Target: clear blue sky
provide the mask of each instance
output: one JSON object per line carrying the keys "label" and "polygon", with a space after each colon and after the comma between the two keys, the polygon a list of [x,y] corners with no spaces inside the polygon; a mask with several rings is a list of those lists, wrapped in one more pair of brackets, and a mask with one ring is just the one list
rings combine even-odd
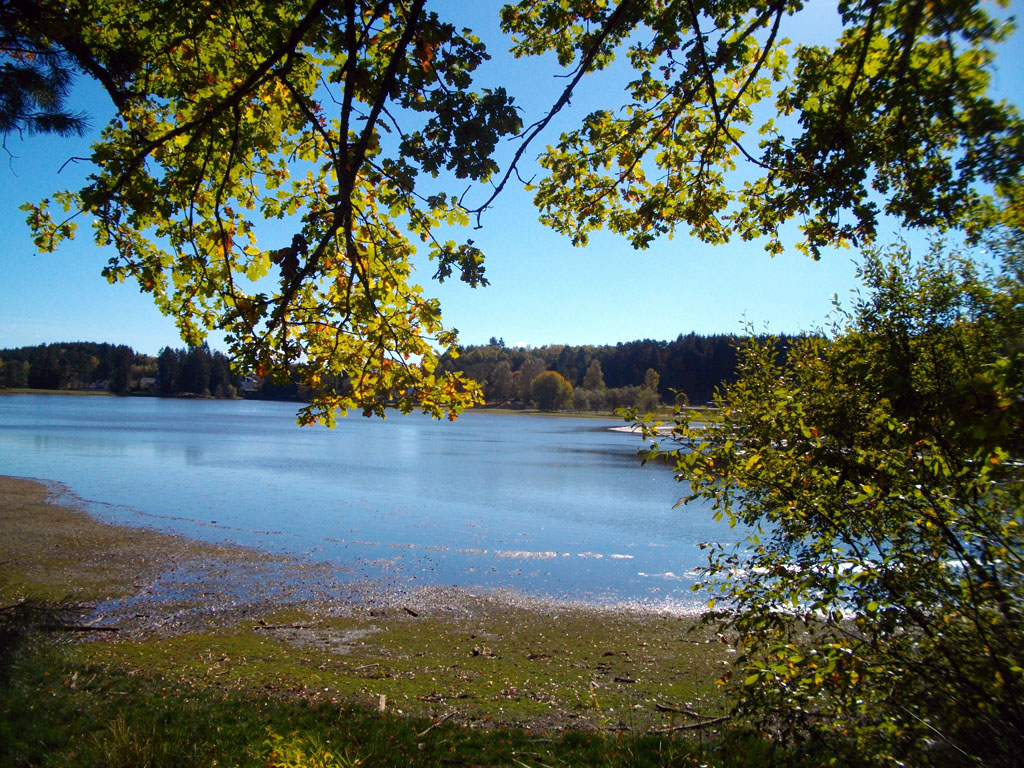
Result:
{"label": "clear blue sky", "polygon": [[[709,247],[684,236],[658,242],[647,251],[634,251],[622,238],[599,233],[581,250],[539,224],[529,194],[517,186],[509,188],[471,236],[486,253],[489,287],[473,290],[456,280],[441,286],[429,280],[433,270],[426,264],[419,274],[429,293],[440,298],[446,323],[459,329],[462,343],[484,343],[493,335],[511,344],[605,344],[642,338],[671,339],[682,333],[737,332],[746,322],[777,333],[812,330],[826,320],[835,293],[845,297],[855,284],[852,251],[836,251],[815,263],[793,251],[772,259],[755,242]],[[88,221],[81,221],[78,238],[50,256],[35,253],[19,206],[65,188],[77,189],[88,172],[88,162],[66,162],[74,156],[87,157],[89,140],[8,137],[6,154],[0,150],[0,348],[74,340],[121,343],[153,355],[163,346],[183,346],[174,327],[133,284],[109,285],[99,274],[109,255],[92,243]],[[474,29],[495,57],[481,78],[505,85],[527,112],[527,124],[537,117],[564,85],[551,61],[514,62],[504,55],[495,17],[501,2],[441,0],[435,4],[439,12]],[[1020,103],[1022,53],[1020,32],[1002,50],[994,81],[999,95]],[[597,80],[579,92],[561,125],[620,98],[620,92]],[[74,101],[92,115],[95,127],[102,127],[111,108],[99,88],[83,78],[76,85]],[[821,17],[807,21],[807,30],[819,38],[834,21]],[[557,126],[537,147],[557,139]]]}

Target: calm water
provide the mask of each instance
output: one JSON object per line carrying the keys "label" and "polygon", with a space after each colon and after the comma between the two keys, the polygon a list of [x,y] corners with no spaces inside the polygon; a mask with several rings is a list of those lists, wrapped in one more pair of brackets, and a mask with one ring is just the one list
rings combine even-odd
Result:
{"label": "calm water", "polygon": [[691,604],[692,570],[704,562],[698,542],[736,535],[714,521],[706,508],[672,509],[682,491],[665,468],[639,466],[637,436],[609,430],[622,422],[470,413],[449,424],[418,416],[393,416],[384,421],[349,417],[333,431],[295,426],[295,404],[235,401],[193,401],[141,398],[0,396],[0,473],[58,481],[86,502],[91,513],[107,521],[153,527],[208,541],[237,543],[345,566],[353,575],[405,583],[511,588],[537,595],[601,602],[638,602],[673,605]]}

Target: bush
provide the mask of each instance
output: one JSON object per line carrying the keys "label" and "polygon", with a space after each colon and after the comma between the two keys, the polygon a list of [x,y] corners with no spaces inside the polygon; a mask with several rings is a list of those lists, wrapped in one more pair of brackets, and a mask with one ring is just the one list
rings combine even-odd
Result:
{"label": "bush", "polygon": [[739,380],[717,399],[722,419],[701,431],[677,422],[674,449],[652,453],[669,457],[694,497],[712,500],[717,517],[749,526],[752,534],[736,548],[712,546],[706,587],[725,608],[710,618],[739,637],[743,651],[725,682],[736,698],[737,710],[799,742],[837,738],[856,747],[865,760],[886,764],[912,756],[917,764],[1017,765],[1024,747],[1024,389],[1024,257],[1010,253],[999,273],[982,274],[973,261],[937,251],[915,264],[904,248],[888,254],[869,253],[860,272],[868,290],[829,338],[805,339],[779,364],[773,344],[750,341],[742,350]]}

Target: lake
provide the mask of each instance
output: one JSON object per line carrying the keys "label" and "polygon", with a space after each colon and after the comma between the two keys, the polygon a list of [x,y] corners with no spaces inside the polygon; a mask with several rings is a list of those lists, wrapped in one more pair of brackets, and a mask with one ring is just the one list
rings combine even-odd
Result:
{"label": "lake", "polygon": [[335,565],[350,579],[381,579],[391,584],[507,588],[537,596],[605,604],[626,602],[681,609],[698,604],[689,589],[704,558],[699,542],[739,536],[714,520],[707,506],[672,507],[685,490],[663,466],[640,466],[637,435],[611,430],[622,421],[470,412],[453,423],[417,415],[342,419],[335,430],[295,426],[295,403],[23,395],[0,397],[0,473],[60,482],[95,516],[107,522],[150,527],[216,543],[232,543]]}

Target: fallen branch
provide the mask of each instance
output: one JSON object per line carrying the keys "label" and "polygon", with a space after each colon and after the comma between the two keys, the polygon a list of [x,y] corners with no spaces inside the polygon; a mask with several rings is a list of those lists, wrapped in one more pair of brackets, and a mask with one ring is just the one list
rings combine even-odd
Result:
{"label": "fallen branch", "polygon": [[[542,768],[551,768],[548,765],[540,761],[540,756],[532,754],[528,754],[524,753],[524,755],[536,760]],[[531,768],[529,765],[517,759],[513,758],[516,764],[517,764],[523,768]]]}
{"label": "fallen branch", "polygon": [[668,713],[683,714],[696,719],[700,719],[702,716],[691,710],[685,709],[681,709],[657,703],[654,704],[657,711]]}
{"label": "fallen branch", "polygon": [[652,730],[651,733],[669,733],[688,730],[700,729],[714,725],[730,720],[731,716],[723,716],[697,723],[693,723],[676,726],[671,726],[659,729]]}
{"label": "fallen branch", "polygon": [[428,734],[433,730],[438,727],[458,713],[458,710],[454,709],[437,721],[433,723],[427,728],[416,736],[417,739],[425,737]]}

